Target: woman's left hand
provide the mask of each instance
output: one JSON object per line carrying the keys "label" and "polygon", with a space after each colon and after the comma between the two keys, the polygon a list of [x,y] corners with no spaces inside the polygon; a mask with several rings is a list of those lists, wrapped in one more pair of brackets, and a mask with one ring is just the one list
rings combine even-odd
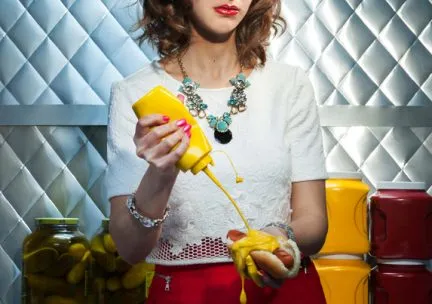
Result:
{"label": "woman's left hand", "polygon": [[[277,279],[272,277],[269,273],[269,269],[267,269],[266,265],[261,265],[261,269],[263,273],[262,280],[265,285],[274,288],[280,288],[283,284],[285,280],[286,279]],[[263,231],[269,234],[286,239],[288,239],[287,238],[284,232],[282,232],[279,228],[275,227],[266,227],[260,230]]]}
{"label": "woman's left hand", "polygon": [[[269,227],[261,231],[254,231],[258,234],[258,238],[252,236],[252,238],[244,233],[236,230],[230,230],[228,233],[229,240],[235,242],[231,244],[228,242],[228,246],[232,252],[233,258],[239,272],[243,273],[249,277],[259,286],[269,286],[275,288],[279,288],[283,283],[285,279],[296,274],[296,271],[292,272],[295,262],[294,252],[285,244],[288,242],[282,232],[271,231],[276,228]],[[259,241],[257,244],[251,246],[247,239],[249,239],[253,242]],[[234,243],[242,239],[244,240],[238,243],[233,247]],[[244,254],[247,252],[249,252],[245,258]]]}

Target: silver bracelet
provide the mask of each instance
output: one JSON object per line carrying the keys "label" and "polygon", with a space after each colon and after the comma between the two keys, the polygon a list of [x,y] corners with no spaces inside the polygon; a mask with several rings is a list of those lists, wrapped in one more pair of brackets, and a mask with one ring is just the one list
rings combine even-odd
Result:
{"label": "silver bracelet", "polygon": [[129,211],[144,227],[149,228],[154,228],[159,226],[165,221],[169,214],[169,206],[165,209],[163,217],[159,219],[153,219],[142,215],[137,211],[135,202],[135,193],[128,195],[127,202],[126,200],[126,205]]}
{"label": "silver bracelet", "polygon": [[269,224],[264,227],[274,227],[282,229],[287,235],[288,238],[295,242],[296,242],[296,239],[293,230],[290,226],[285,223],[281,222],[273,222]]}

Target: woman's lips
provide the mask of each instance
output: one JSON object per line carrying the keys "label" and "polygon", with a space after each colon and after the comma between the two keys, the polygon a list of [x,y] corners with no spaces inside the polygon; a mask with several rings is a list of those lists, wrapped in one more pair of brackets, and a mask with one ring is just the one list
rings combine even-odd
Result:
{"label": "woman's lips", "polygon": [[219,14],[225,16],[234,16],[238,14],[239,13],[239,9],[235,6],[224,5],[217,7],[216,6],[215,11]]}

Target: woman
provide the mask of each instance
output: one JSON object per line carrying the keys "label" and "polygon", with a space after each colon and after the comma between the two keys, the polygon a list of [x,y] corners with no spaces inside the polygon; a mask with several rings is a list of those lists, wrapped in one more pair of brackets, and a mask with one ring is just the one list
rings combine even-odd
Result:
{"label": "woman", "polygon": [[[311,85],[304,73],[297,68],[268,61],[265,50],[272,28],[280,22],[280,2],[275,0],[147,0],[143,2],[144,16],[140,24],[145,31],[141,39],[153,42],[161,56],[161,60],[152,62],[124,80],[113,85],[108,132],[108,156],[107,189],[111,204],[110,230],[121,254],[128,262],[135,263],[144,259],[156,265],[156,273],[150,291],[148,303],[238,303],[241,284],[226,245],[226,236],[229,229],[245,230],[242,221],[222,192],[203,174],[180,173],[175,164],[189,146],[190,126],[183,120],[173,121],[162,113],[146,116],[137,121],[130,106],[156,85],[162,85],[179,96],[196,118],[215,150],[225,150],[245,179],[244,183],[234,184],[232,170],[224,155],[213,154],[216,165],[212,170],[238,202],[253,228],[262,230],[272,235],[295,239],[305,257],[318,252],[324,241],[327,230],[324,183],[326,177],[317,109]],[[304,267],[295,278],[278,282],[264,272],[263,280],[268,287],[259,288],[249,279],[246,283],[247,303],[325,303],[318,276],[312,264],[304,257]],[[134,211],[151,221],[153,227],[145,227],[133,215]],[[227,117],[230,121],[221,129],[212,124],[210,118],[220,120]],[[199,89],[188,90],[187,85],[193,86],[200,83]],[[238,75],[242,72],[247,80]]]}

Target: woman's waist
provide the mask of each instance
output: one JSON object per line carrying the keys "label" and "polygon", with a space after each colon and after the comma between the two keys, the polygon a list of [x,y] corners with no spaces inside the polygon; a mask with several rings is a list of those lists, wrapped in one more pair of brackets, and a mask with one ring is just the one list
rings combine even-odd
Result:
{"label": "woman's waist", "polygon": [[[208,261],[203,261],[200,263],[196,261],[190,261],[189,260],[190,264],[163,264],[155,263],[155,272],[161,274],[165,275],[184,272],[197,272],[202,276],[205,271],[209,271],[222,270],[220,271],[235,269],[234,262],[231,260],[222,261],[224,260],[217,261],[213,260]],[[308,256],[303,256],[301,259],[300,269],[307,269],[312,263],[312,259]]]}
{"label": "woman's waist", "polygon": [[200,242],[188,243],[183,241],[175,243],[171,241],[160,239],[156,246],[147,258],[147,261],[151,263],[163,265],[185,265],[224,262],[230,262],[231,260],[227,246],[222,240],[222,238],[216,238],[204,237]]}
{"label": "woman's waist", "polygon": [[[160,240],[157,245],[147,258],[146,261],[149,263],[154,264],[161,269],[180,270],[186,268],[199,269],[211,265],[215,266],[224,264],[228,265],[232,264],[232,258],[229,252],[227,245],[223,242],[221,238],[214,238],[206,237],[201,240],[201,244],[186,244],[180,249],[174,249],[172,244],[166,240]],[[301,267],[307,266],[310,262],[310,258],[301,254]]]}

